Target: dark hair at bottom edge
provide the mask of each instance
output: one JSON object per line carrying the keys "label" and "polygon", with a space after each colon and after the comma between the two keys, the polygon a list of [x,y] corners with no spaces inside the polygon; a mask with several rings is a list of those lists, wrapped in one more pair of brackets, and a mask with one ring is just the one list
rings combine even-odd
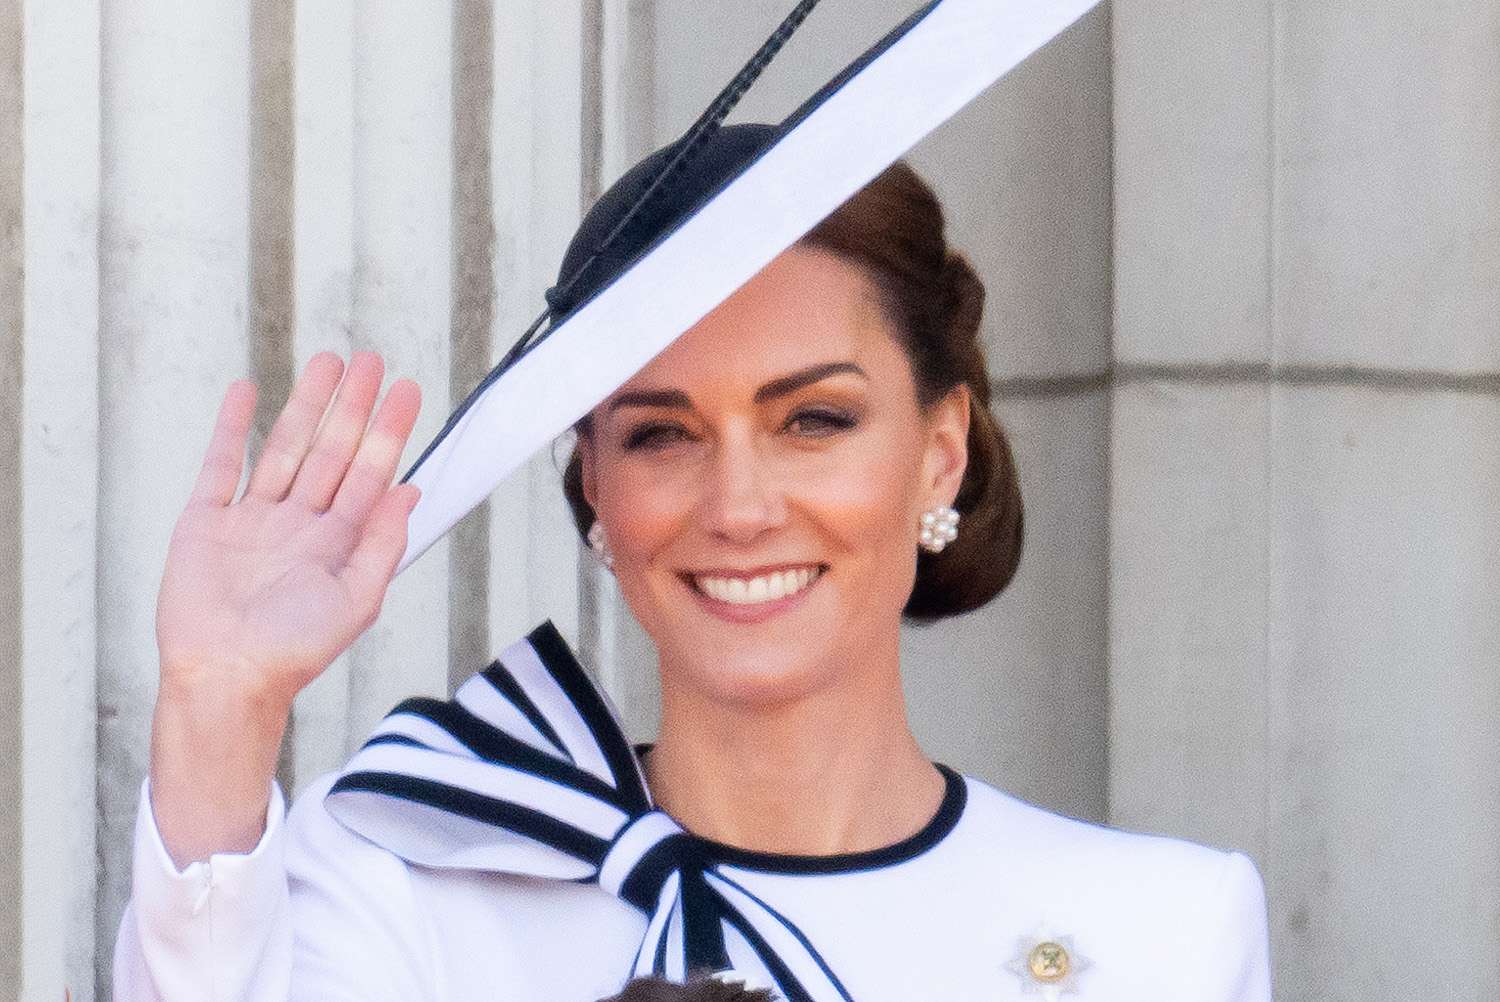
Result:
{"label": "dark hair at bottom edge", "polygon": [[721,981],[706,977],[691,979],[687,984],[679,984],[655,978],[637,978],[628,983],[620,994],[600,1002],[773,1002],[777,997],[769,991],[745,988],[741,983]]}

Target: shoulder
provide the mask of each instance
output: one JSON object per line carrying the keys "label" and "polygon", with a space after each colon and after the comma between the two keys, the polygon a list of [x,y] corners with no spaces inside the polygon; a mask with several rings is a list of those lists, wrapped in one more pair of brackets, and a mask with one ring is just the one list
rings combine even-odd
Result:
{"label": "shoulder", "polygon": [[969,799],[962,826],[965,853],[1014,896],[1016,920],[1052,935],[1076,935],[1082,952],[1123,980],[1116,985],[1121,991],[1169,972],[1204,999],[1256,1000],[1269,998],[1266,906],[1262,880],[1253,862],[1244,853],[1213,848],[1182,839],[1120,830],[1060,815],[1009,795],[977,779],[966,777]]}
{"label": "shoulder", "polygon": [[1235,857],[1248,864],[1246,857],[1181,839],[1118,829],[1062,815],[1014,797],[974,777],[965,777],[969,800],[964,819],[976,840],[1003,839],[1009,851],[1066,863],[1069,870],[1095,879],[1111,875],[1114,881],[1157,880],[1172,888],[1209,890],[1220,882],[1229,868],[1236,868]]}

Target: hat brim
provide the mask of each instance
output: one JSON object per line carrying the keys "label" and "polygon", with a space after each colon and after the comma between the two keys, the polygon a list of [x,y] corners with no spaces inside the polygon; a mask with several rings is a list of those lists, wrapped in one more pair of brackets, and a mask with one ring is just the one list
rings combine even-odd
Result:
{"label": "hat brim", "polygon": [[406,568],[497,487],[518,466],[568,428],[909,149],[1095,5],[1098,0],[936,0],[916,12],[832,80],[781,125],[778,138],[576,306],[538,345],[463,403],[403,479],[420,487],[423,495],[408,520],[408,545],[399,567]]}

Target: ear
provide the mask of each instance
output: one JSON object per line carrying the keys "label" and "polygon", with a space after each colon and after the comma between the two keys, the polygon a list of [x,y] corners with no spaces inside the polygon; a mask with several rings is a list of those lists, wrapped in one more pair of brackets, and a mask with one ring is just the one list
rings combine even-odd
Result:
{"label": "ear", "polygon": [[580,463],[581,485],[585,499],[591,508],[597,510],[597,466],[592,436],[581,432],[576,435],[576,448],[578,452]]}
{"label": "ear", "polygon": [[951,505],[959,492],[968,461],[967,439],[970,422],[971,395],[967,384],[960,383],[933,405],[928,414],[928,438],[923,474],[923,487],[926,494],[926,506]]}

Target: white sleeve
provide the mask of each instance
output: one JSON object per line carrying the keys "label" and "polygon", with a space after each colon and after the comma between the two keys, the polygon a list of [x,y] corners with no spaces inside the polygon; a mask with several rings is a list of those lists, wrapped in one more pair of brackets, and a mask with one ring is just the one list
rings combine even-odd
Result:
{"label": "white sleeve", "polygon": [[135,830],[131,899],[118,931],[113,965],[115,1002],[424,1002],[440,997],[431,931],[417,911],[407,868],[400,860],[345,830],[321,808],[332,775],[312,783],[288,814],[280,787],[273,787],[264,836],[249,854],[217,854],[178,871],[164,847],[151,810],[148,783],[143,783]]}
{"label": "white sleeve", "polygon": [[124,913],[117,936],[113,972],[116,1002],[171,1002],[235,1000],[262,1002],[287,1002],[291,952],[288,889],[283,859],[285,842],[285,802],[279,786],[273,786],[263,837],[249,854],[216,854],[178,870],[164,846],[153,817],[147,780],[142,783],[135,826],[132,862],[132,897]]}
{"label": "white sleeve", "polygon": [[1272,1002],[1266,899],[1261,878],[1253,862],[1241,852],[1227,853],[1210,915],[1206,915],[1215,953],[1211,966],[1220,983],[1203,997],[1230,1002]]}

